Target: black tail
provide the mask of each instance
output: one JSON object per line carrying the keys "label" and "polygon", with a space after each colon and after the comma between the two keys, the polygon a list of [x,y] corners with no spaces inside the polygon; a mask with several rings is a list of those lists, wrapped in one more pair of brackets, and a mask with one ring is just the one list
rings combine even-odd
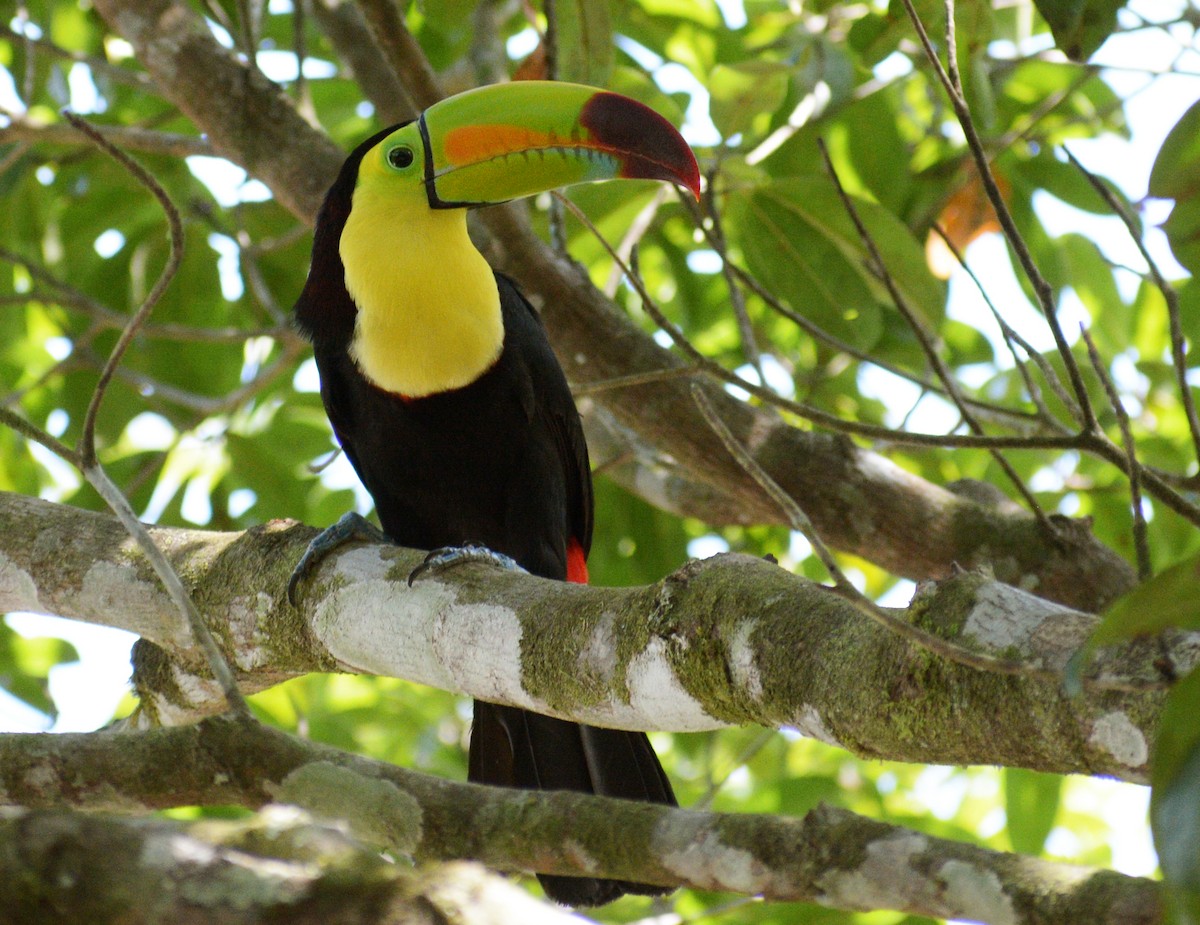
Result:
{"label": "black tail", "polygon": [[[672,788],[645,734],[582,725],[513,708],[476,701],[469,756],[469,779],[474,782],[525,789],[568,790],[677,806]],[[556,902],[573,906],[593,906],[608,903],[626,893],[661,895],[670,889],[653,885],[593,878],[538,875],[546,894]]]}

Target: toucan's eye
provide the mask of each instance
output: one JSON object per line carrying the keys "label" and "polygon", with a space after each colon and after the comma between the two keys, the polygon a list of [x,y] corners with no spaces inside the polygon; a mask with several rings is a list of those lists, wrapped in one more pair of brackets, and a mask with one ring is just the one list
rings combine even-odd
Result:
{"label": "toucan's eye", "polygon": [[397,169],[404,169],[412,165],[414,161],[414,154],[412,148],[405,146],[398,146],[389,150],[386,155],[388,163],[393,167]]}

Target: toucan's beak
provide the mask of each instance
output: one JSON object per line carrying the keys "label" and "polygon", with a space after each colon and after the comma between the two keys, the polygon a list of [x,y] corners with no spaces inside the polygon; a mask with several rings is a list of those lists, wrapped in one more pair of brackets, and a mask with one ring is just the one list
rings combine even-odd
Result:
{"label": "toucan's beak", "polygon": [[663,180],[684,186],[699,198],[699,170],[691,149],[671,124],[652,109],[627,97],[581,85],[547,81],[519,81],[471,90],[439,102],[424,112],[418,121],[425,148],[425,182],[431,207],[448,208],[502,202],[577,183],[615,178],[643,178]]}

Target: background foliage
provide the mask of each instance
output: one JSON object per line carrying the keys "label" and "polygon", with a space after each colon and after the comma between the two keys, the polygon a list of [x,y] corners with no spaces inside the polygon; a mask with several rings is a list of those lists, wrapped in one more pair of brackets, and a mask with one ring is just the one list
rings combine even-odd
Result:
{"label": "background foliage", "polygon": [[[717,4],[700,0],[556,3],[557,73],[638,96],[683,126],[696,146],[721,223],[700,234],[688,206],[650,184],[603,184],[570,193],[612,243],[638,224],[637,265],[649,292],[698,349],[727,368],[843,419],[936,432],[961,431],[954,406],[910,377],[930,381],[927,356],[875,273],[820,154],[819,139],[880,248],[892,277],[969,396],[1008,409],[1005,432],[1036,432],[1039,422],[1029,386],[961,269],[946,284],[935,222],[960,249],[997,228],[964,141],[901,4]],[[156,94],[129,49],[85,4],[29,1],[0,25],[0,92],[9,125],[0,137],[0,402],[73,444],[101,362],[168,256],[161,210],[124,171],[65,130],[57,111],[66,105],[103,125],[154,130],[162,145],[138,155],[185,213],[187,243],[183,267],[110,388],[97,428],[102,461],[146,520],[235,530],[281,516],[326,525],[363,500],[343,459],[313,475],[333,448],[310,364],[285,318],[306,273],[310,234],[261,184],[202,152],[189,121]],[[1165,72],[1197,74],[1194,7],[1152,3],[1115,14],[1111,4],[962,3],[955,16],[964,91],[1002,193],[1065,318],[1085,322],[1129,412],[1140,459],[1194,489],[1195,451],[1176,381],[1164,294],[1107,231],[1113,209],[1062,153],[1097,138],[1126,137],[1131,73],[1151,85]],[[822,800],[939,835],[1103,865],[1113,863],[1112,804],[1137,813],[1143,798],[1110,787],[1015,770],[926,768],[868,761],[787,733],[743,730],[654,737],[683,805],[800,815]],[[392,680],[313,675],[254,697],[255,710],[270,721],[340,747],[448,776],[464,777],[468,710],[452,696]],[[823,578],[804,540],[779,527],[720,527],[669,515],[608,480],[598,457],[593,581],[609,585],[653,582],[692,555],[726,548],[779,557],[786,566]],[[316,16],[273,0],[246,33],[246,3],[199,3],[221,40],[244,49],[253,40],[259,66],[347,150],[380,125]],[[537,32],[548,21],[519,4],[456,0],[412,5],[406,21],[448,86],[466,86],[488,71],[487,47],[505,49],[501,70],[544,71]],[[1005,458],[1044,510],[1089,516],[1101,541],[1135,559],[1128,481],[1105,459],[1038,449],[1036,443]],[[1189,276],[1200,267],[1200,107],[1192,106],[1158,153],[1147,193],[1176,202],[1163,224],[1177,265],[1156,251],[1176,283],[1185,335],[1196,337],[1200,290]],[[0,429],[0,488],[96,508],[104,504],[40,449]],[[74,649],[0,628],[0,680],[9,694],[52,716],[45,679]],[[860,915],[684,893],[661,902],[688,920],[755,922],[905,921],[887,913]],[[974,478],[1017,495],[988,451],[894,446],[890,458],[938,485]],[[569,252],[650,332],[657,328],[593,234],[568,215],[561,228]],[[1200,552],[1197,525],[1148,501],[1147,545],[1155,571]],[[994,262],[984,283],[1005,294],[996,307],[1060,375],[1064,366],[1041,320]],[[904,599],[909,585],[864,560],[842,559],[870,597]],[[1106,430],[1119,442],[1118,424],[1073,324],[1063,323]],[[752,274],[779,302],[831,336],[824,341],[723,272],[723,256]],[[1141,195],[1110,161],[1112,195],[1143,224]],[[1185,769],[1196,742],[1175,739],[1164,793]],[[616,922],[650,915],[650,901],[627,899],[604,913]],[[1090,65],[1085,62],[1115,26],[1124,36],[1153,34],[1150,44],[1102,46]],[[931,35],[943,35],[945,8],[922,1],[916,6]],[[1127,49],[1165,47],[1176,52],[1130,62]],[[1102,67],[1108,47],[1127,50],[1116,71]],[[1061,397],[1043,388],[1046,411],[1063,415]],[[1049,227],[1070,205],[1073,231]],[[1191,567],[1171,594],[1195,592]],[[1140,818],[1122,820],[1122,840],[1143,826]],[[476,34],[485,11],[500,34]],[[550,234],[551,214],[541,202],[536,216]],[[1182,728],[1192,701],[1175,708]]]}

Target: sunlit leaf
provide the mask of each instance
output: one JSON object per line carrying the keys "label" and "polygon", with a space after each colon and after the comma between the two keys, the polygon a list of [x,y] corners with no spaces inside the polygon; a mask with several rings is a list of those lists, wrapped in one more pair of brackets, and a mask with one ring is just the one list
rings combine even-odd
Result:
{"label": "sunlit leaf", "polygon": [[1035,5],[1049,25],[1054,36],[1056,45],[1073,61],[1086,61],[1100,47],[1116,27],[1116,13],[1124,4],[1123,0],[1036,0]]}
{"label": "sunlit leaf", "polygon": [[558,79],[604,87],[608,86],[614,52],[613,33],[608,0],[556,0],[555,4],[558,44]]}
{"label": "sunlit leaf", "polygon": [[1155,844],[1164,877],[1181,922],[1200,922],[1200,726],[1194,721],[1200,709],[1200,672],[1194,671],[1171,691],[1164,706],[1151,765],[1152,796],[1151,803],[1151,822]]}
{"label": "sunlit leaf", "polygon": [[1153,165],[1149,182],[1149,194],[1156,197],[1183,200],[1195,196],[1200,190],[1200,100],[1189,107],[1166,137]]}
{"label": "sunlit leaf", "polygon": [[78,660],[79,656],[73,645],[61,639],[40,637],[27,638],[15,632],[4,621],[0,621],[0,687],[37,710],[51,717],[57,716],[57,708],[49,693],[48,681],[50,670],[57,665]]}
{"label": "sunlit leaf", "polygon": [[1177,201],[1163,226],[1176,259],[1193,274],[1200,273],[1200,198],[1190,198]]}
{"label": "sunlit leaf", "polygon": [[[877,341],[881,328],[880,312],[891,310],[885,288],[866,267],[867,250],[830,181],[820,176],[773,183],[731,201],[731,212],[737,217],[736,232],[751,269],[770,288],[784,296],[789,304],[832,334],[867,348]],[[899,290],[926,324],[940,318],[944,304],[944,286],[928,272],[921,249],[906,228],[892,214],[872,203],[861,200],[854,203]]]}
{"label": "sunlit leaf", "polygon": [[1094,632],[1091,642],[1096,645],[1106,645],[1117,641],[1155,633],[1170,627],[1189,629],[1200,629],[1200,556],[1193,556],[1169,567],[1118,600],[1105,612],[1103,620]]}
{"label": "sunlit leaf", "polygon": [[790,79],[790,69],[783,65],[767,61],[751,61],[732,66],[719,65],[712,71],[710,87],[710,114],[714,123],[726,138],[749,131],[756,120],[764,119],[781,106],[787,93]]}
{"label": "sunlit leaf", "polygon": [[1059,775],[1045,774],[1018,768],[1005,768],[1004,773],[1006,828],[1012,849],[1022,853],[1036,855],[1042,852],[1046,839],[1054,827],[1063,785],[1063,778]]}

